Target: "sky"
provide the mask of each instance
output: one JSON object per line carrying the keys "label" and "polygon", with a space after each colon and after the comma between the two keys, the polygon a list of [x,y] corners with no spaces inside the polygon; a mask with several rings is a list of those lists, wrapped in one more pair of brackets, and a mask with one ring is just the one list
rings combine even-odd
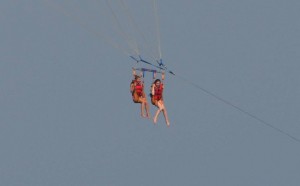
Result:
{"label": "sky", "polygon": [[[137,64],[125,54],[126,41],[116,29],[116,22],[104,1],[73,1],[1,0],[0,6],[0,185],[11,186],[69,186],[100,186],[134,186],[215,185],[230,186],[234,185],[253,186],[298,186],[300,182],[300,143],[230,106],[199,89],[201,87],[296,138],[300,138],[300,84],[300,54],[300,2],[295,0],[254,0],[250,1],[232,0],[228,1],[216,0],[158,1],[159,28],[163,62],[177,75],[166,74],[164,98],[171,125],[170,129],[166,127],[163,117],[159,117],[157,125],[146,119],[140,117],[140,107],[132,102],[129,87],[132,78],[131,69]],[[136,23],[149,42],[147,46],[157,53],[157,36],[151,1],[126,0]],[[133,34],[136,30],[114,0],[111,5],[123,26]],[[145,77],[146,86],[150,86],[152,75],[147,73]],[[156,110],[151,104],[152,117]],[[140,45],[145,46],[145,42],[139,38]],[[112,46],[115,42],[122,47]]]}

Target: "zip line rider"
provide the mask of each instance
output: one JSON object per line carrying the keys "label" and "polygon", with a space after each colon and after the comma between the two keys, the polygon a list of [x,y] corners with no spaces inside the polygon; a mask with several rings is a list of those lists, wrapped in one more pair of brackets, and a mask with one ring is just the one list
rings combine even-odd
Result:
{"label": "zip line rider", "polygon": [[157,119],[161,111],[162,111],[165,119],[166,124],[169,128],[170,124],[168,117],[166,108],[164,104],[163,97],[163,92],[164,86],[163,82],[164,78],[164,73],[162,73],[162,82],[160,79],[156,79],[151,86],[151,92],[150,97],[151,95],[151,100],[152,104],[156,106],[158,109],[153,119],[154,124],[158,123],[157,122]]}
{"label": "zip line rider", "polygon": [[130,85],[130,91],[132,95],[133,102],[136,103],[140,103],[141,105],[141,116],[145,118],[150,118],[149,110],[149,106],[147,101],[145,92],[144,91],[144,84],[142,80],[141,81],[142,77],[141,75],[136,75],[136,73],[134,69],[133,70],[133,75],[134,79],[132,81]]}

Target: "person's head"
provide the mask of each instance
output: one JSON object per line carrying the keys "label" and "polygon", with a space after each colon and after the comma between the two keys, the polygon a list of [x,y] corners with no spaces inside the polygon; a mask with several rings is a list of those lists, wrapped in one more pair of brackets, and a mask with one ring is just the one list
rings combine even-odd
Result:
{"label": "person's head", "polygon": [[159,86],[161,84],[161,80],[160,79],[156,79],[154,82],[155,87],[156,86]]}
{"label": "person's head", "polygon": [[135,80],[137,81],[141,81],[141,76],[137,75],[135,75]]}

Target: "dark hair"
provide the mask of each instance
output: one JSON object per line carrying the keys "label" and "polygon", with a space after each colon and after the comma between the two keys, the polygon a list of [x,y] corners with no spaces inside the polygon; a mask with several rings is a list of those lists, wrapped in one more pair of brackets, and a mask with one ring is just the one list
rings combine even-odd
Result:
{"label": "dark hair", "polygon": [[160,79],[156,79],[154,82],[155,85],[157,82],[161,82],[161,80]]}

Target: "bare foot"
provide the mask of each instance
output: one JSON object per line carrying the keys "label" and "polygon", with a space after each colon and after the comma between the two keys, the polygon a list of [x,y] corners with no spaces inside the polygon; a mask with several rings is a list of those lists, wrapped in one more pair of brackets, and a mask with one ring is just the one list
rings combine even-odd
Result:
{"label": "bare foot", "polygon": [[157,122],[157,118],[153,118],[153,123],[156,124]]}

